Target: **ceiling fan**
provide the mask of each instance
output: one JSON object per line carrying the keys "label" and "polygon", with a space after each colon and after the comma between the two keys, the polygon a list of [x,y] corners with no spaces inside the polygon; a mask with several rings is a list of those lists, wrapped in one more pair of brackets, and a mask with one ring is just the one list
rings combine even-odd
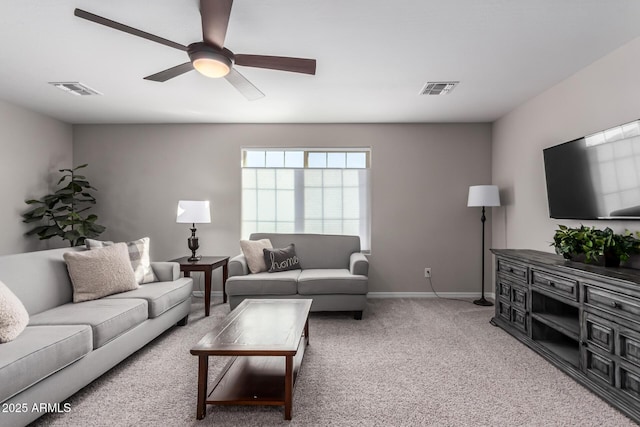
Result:
{"label": "ceiling fan", "polygon": [[235,69],[234,65],[253,67],[301,73],[315,75],[316,67],[316,59],[243,54],[236,54],[224,47],[224,43],[230,16],[233,0],[200,0],[200,11],[202,23],[203,41],[195,42],[186,46],[91,13],[80,9],[75,8],[74,15],[81,18],[158,43],[187,52],[190,61],[143,78],[152,81],[163,82],[195,69],[205,76],[213,78],[223,77],[250,101],[264,97],[263,93]]}

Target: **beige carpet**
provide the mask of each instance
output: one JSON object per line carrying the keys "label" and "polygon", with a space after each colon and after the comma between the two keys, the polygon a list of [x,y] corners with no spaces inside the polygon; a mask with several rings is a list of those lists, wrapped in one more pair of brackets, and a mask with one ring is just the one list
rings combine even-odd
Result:
{"label": "beige carpet", "polygon": [[[172,329],[68,400],[72,411],[67,414],[50,414],[33,423],[38,426],[292,426],[548,426],[629,426],[637,425],[562,373],[500,329],[488,324],[494,308],[479,307],[465,302],[431,299],[371,299],[361,322],[345,314],[312,314],[310,321],[310,343],[294,394],[293,421],[283,421],[283,409],[275,407],[208,407],[206,420],[198,422],[195,417],[197,358],[189,354],[189,349],[229,310],[227,305],[215,305],[209,318],[203,318],[203,300],[195,299],[189,326]],[[210,358],[211,377],[225,364],[222,359]]]}

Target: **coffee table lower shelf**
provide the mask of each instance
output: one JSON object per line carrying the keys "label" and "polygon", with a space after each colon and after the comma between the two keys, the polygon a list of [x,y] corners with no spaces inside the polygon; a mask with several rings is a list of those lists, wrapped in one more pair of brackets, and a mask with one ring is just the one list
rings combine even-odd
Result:
{"label": "coffee table lower shelf", "polygon": [[[298,349],[295,356],[233,356],[213,383],[213,387],[205,400],[205,405],[248,405],[271,406],[283,406],[285,410],[284,418],[290,421],[291,417],[292,396],[297,377],[300,370],[306,346],[308,342],[308,337],[303,336],[300,341]],[[290,357],[292,365],[291,379],[287,379],[287,361]],[[291,388],[287,399],[287,388],[288,382]]]}
{"label": "coffee table lower shelf", "polygon": [[[230,360],[214,383],[213,388],[209,394],[206,403],[220,405],[266,405],[283,406],[285,402],[285,391],[286,357],[280,356],[235,356]],[[293,383],[295,384],[302,361],[305,347],[303,338],[297,354],[293,359]]]}

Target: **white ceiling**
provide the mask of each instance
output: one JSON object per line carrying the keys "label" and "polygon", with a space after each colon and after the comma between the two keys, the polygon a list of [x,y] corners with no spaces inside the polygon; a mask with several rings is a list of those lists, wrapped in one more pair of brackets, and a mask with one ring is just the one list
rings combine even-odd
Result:
{"label": "white ceiling", "polygon": [[[248,101],[223,79],[208,79],[193,71],[164,83],[145,81],[143,77],[187,61],[186,53],[75,17],[72,10],[77,7],[185,45],[202,39],[198,0],[114,0],[110,1],[68,0],[1,0],[0,5],[0,99],[72,123],[190,123],[457,122],[490,122],[639,35],[640,0],[236,0],[233,6],[225,46],[238,53],[317,58],[317,72],[315,76],[237,66],[238,70],[267,95],[258,101]],[[74,97],[47,84],[51,81],[79,81],[104,94],[96,97]],[[456,79],[462,83],[448,96],[418,96],[425,82]]]}

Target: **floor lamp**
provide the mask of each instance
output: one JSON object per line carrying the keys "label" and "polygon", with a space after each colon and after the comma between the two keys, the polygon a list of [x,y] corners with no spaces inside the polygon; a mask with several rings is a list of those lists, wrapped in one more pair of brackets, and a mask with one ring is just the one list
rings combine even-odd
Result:
{"label": "floor lamp", "polygon": [[497,186],[493,185],[478,185],[469,187],[468,202],[468,207],[482,207],[482,213],[481,217],[482,227],[482,279],[481,298],[472,302],[477,305],[486,306],[492,306],[493,303],[485,299],[484,292],[485,270],[485,223],[486,219],[485,212],[485,207],[491,207],[500,206],[499,190]]}

